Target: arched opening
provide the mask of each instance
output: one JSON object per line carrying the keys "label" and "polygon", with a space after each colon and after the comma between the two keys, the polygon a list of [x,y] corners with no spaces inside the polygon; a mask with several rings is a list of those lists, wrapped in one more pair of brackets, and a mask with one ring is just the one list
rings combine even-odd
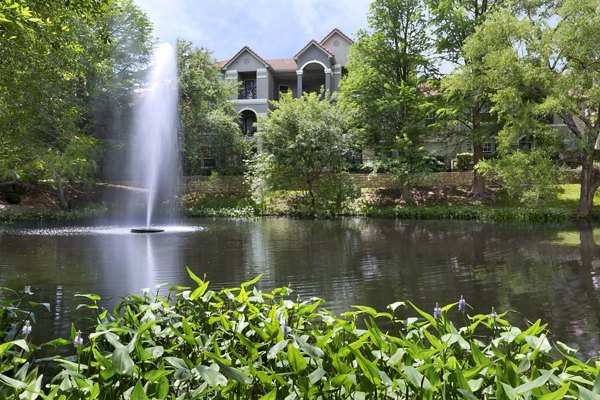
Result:
{"label": "arched opening", "polygon": [[302,80],[303,92],[310,93],[316,92],[320,91],[322,87],[325,87],[326,81],[325,74],[325,70],[324,66],[319,63],[310,63],[306,65],[302,68],[303,73]]}
{"label": "arched opening", "polygon": [[240,126],[242,133],[246,136],[253,136],[256,131],[256,127],[257,117],[255,112],[251,110],[243,110],[241,113]]}

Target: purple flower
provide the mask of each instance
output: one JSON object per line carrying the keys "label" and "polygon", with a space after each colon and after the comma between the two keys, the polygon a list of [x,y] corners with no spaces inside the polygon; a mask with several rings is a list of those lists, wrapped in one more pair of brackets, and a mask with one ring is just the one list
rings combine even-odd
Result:
{"label": "purple flower", "polygon": [[30,325],[30,321],[26,319],[25,324],[22,329],[22,335],[26,336],[30,334],[32,330],[32,326]]}
{"label": "purple flower", "polygon": [[77,333],[76,337],[74,339],[74,346],[77,347],[81,345],[83,345],[83,337],[81,336],[81,332],[80,329]]}
{"label": "purple flower", "polygon": [[441,317],[442,313],[441,308],[440,308],[438,303],[436,301],[436,305],[433,312],[433,317],[436,319],[440,317]]}
{"label": "purple flower", "polygon": [[459,311],[465,312],[466,310],[466,302],[462,295],[458,303],[458,307]]}
{"label": "purple flower", "polygon": [[495,311],[494,307],[492,307],[492,311],[490,315],[493,318],[497,318],[498,316],[497,312]]}

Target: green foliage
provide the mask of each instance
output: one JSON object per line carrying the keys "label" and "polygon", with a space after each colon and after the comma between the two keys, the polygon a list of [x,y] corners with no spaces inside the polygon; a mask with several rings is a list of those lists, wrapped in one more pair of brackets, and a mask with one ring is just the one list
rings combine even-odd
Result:
{"label": "green foliage", "polygon": [[208,50],[193,47],[191,43],[180,39],[177,43],[179,88],[180,129],[182,133],[182,143],[185,173],[189,175],[198,175],[202,173],[204,159],[208,158],[215,159],[219,169],[232,165],[239,165],[246,156],[249,149],[249,145],[241,133],[238,123],[239,117],[231,105],[227,101],[236,89],[220,78],[220,71],[215,61]]}
{"label": "green foliage", "polygon": [[[597,157],[595,146],[600,128],[597,111],[600,107],[600,98],[597,82],[600,78],[598,69],[594,67],[600,50],[600,37],[596,27],[599,21],[597,0],[576,1],[569,0],[530,9],[526,16],[509,10],[502,10],[490,17],[466,43],[464,49],[466,56],[476,61],[473,68],[489,86],[495,88],[493,98],[494,106],[500,117],[512,125],[513,132],[522,135],[536,134],[537,129],[531,122],[536,118],[540,120],[548,116],[558,116],[567,127],[567,134],[573,143],[575,160],[582,166],[581,182],[583,191],[577,213],[582,219],[591,217],[593,194],[600,185],[598,175],[593,172],[593,164]],[[511,146],[507,142],[515,134],[508,134],[501,138],[504,142],[503,146]]]}
{"label": "green foliage", "polygon": [[[295,189],[305,191],[306,214],[311,215],[331,212],[330,204],[338,206],[343,199],[355,192],[345,181],[343,174],[347,167],[347,157],[352,149],[353,141],[353,132],[349,129],[344,111],[337,102],[324,99],[317,93],[312,93],[295,100],[290,94],[283,94],[280,100],[272,103],[275,107],[268,117],[260,121],[261,128],[259,135],[261,150],[251,161],[249,179],[255,201],[260,204],[269,193],[282,189]],[[348,188],[350,192],[341,189]]]}
{"label": "green foliage", "polygon": [[516,199],[523,204],[535,205],[551,201],[556,199],[561,190],[559,185],[565,176],[565,172],[557,168],[543,149],[537,149],[530,151],[514,151],[495,160],[486,160],[478,164],[477,170],[489,179],[493,179],[501,182],[503,188],[511,198]]}
{"label": "green foliage", "polygon": [[350,116],[356,126],[360,128],[360,143],[364,148],[373,149],[377,158],[381,148],[385,154],[388,146],[393,146],[397,137],[408,136],[412,142],[423,132],[425,117],[429,111],[428,105],[430,98],[424,95],[433,84],[427,81],[427,74],[432,66],[426,55],[433,48],[427,32],[426,10],[422,0],[376,0],[371,5],[368,19],[370,30],[358,32],[358,39],[351,49],[348,65],[348,75],[341,82],[342,101],[354,110]]}
{"label": "green foliage", "polygon": [[546,207],[540,208],[518,207],[489,207],[465,206],[461,207],[457,206],[427,206],[422,207],[382,208],[368,208],[363,210],[362,214],[369,217],[390,218],[394,218],[410,220],[471,220],[497,222],[542,223],[564,223],[575,220],[575,212],[562,208],[550,208]]}
{"label": "green foliage", "polygon": [[183,208],[185,215],[192,217],[228,217],[232,218],[249,217],[254,217],[257,213],[257,206],[248,195],[242,195],[227,193],[196,193],[192,194],[187,194],[183,197],[182,202]]}
{"label": "green foliage", "polygon": [[[4,1],[0,5],[0,38],[3,44],[0,51],[0,180],[42,185],[56,190],[62,206],[66,208],[71,204],[66,187],[93,177],[101,143],[91,137],[105,137],[104,127],[111,125],[109,115],[101,110],[109,105],[115,109],[129,103],[129,98],[121,92],[133,90],[131,72],[143,64],[150,49],[149,40],[150,24],[131,0],[61,2],[57,3],[22,1]],[[132,49],[134,41],[141,46]],[[98,123],[98,119],[103,119],[107,124]]]}
{"label": "green foliage", "polygon": [[414,142],[406,135],[396,137],[391,145],[380,149],[378,156],[374,161],[365,165],[372,168],[375,173],[379,171],[384,171],[388,173],[400,184],[404,186],[408,186],[412,185],[420,178],[430,173],[439,171],[440,167],[441,161],[427,152],[424,148],[416,146]]}
{"label": "green foliage", "polygon": [[460,153],[456,155],[457,160],[456,169],[459,171],[468,171],[472,169],[472,162],[473,154],[471,153]]}
{"label": "green foliage", "polygon": [[[55,356],[55,369],[51,379],[42,387],[42,374],[27,361],[33,355],[27,339],[4,343],[0,348],[2,364],[0,395],[9,400],[31,393],[47,398],[80,399],[148,398],[259,399],[285,399],[321,398],[344,399],[369,398],[491,398],[495,399],[581,397],[597,395],[595,382],[600,370],[598,363],[579,361],[575,350],[559,342],[552,343],[545,325],[538,320],[522,329],[508,324],[506,313],[472,314],[455,303],[436,309],[432,315],[409,302],[392,303],[386,312],[379,312],[371,307],[361,306],[337,316],[322,308],[320,299],[290,301],[291,290],[284,287],[265,294],[255,287],[258,277],[237,287],[214,291],[209,289],[209,283],[188,270],[195,287],[171,287],[166,295],[154,294],[128,295],[110,313],[98,307],[99,296],[83,295],[88,301],[85,306],[95,314],[95,327],[88,336],[73,328],[69,356]],[[397,317],[397,310],[406,308],[409,316],[403,319]],[[58,340],[54,345],[63,345],[68,341]],[[455,325],[460,319],[465,325]]]}

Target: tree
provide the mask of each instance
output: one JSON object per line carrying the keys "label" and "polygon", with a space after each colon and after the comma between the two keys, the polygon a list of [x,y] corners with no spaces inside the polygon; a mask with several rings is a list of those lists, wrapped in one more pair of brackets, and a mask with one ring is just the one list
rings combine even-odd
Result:
{"label": "tree", "polygon": [[37,2],[21,0],[1,3],[0,8],[0,39],[4,45],[0,47],[0,129],[1,133],[0,182],[31,185],[55,192],[62,207],[69,208],[72,204],[69,187],[91,179],[95,172],[101,142],[92,137],[95,122],[92,113],[94,96],[106,88],[107,70],[113,70],[112,60],[109,56],[112,38],[107,21],[110,17],[126,11],[129,1]]}
{"label": "tree", "polygon": [[235,164],[239,165],[246,156],[249,146],[241,132],[238,123],[239,117],[228,100],[237,89],[229,85],[224,80],[220,79],[220,72],[216,62],[208,51],[200,48],[194,48],[192,44],[183,40],[178,40],[177,44],[180,99],[179,103],[181,123],[180,127],[183,139],[184,169],[187,174],[201,174],[204,159],[210,158],[216,160],[218,170]]}
{"label": "tree", "polygon": [[[475,0],[471,1],[457,0],[426,0],[431,11],[436,41],[436,48],[443,61],[454,67],[461,66],[459,72],[450,74],[444,78],[442,83],[443,105],[437,112],[439,120],[438,125],[442,124],[446,127],[453,127],[451,135],[464,134],[473,145],[473,165],[477,165],[483,158],[483,143],[497,134],[497,125],[489,120],[485,121],[485,116],[484,110],[492,107],[490,96],[493,92],[494,87],[488,87],[480,78],[481,71],[470,66],[478,61],[466,55],[463,50],[465,42],[475,31],[477,27],[486,19],[489,14],[506,6],[508,2],[504,0]],[[474,197],[481,198],[487,197],[484,177],[475,170],[471,192]]]}
{"label": "tree", "polygon": [[[431,90],[432,83],[426,79],[433,69],[429,59],[433,44],[428,38],[426,14],[426,9],[422,0],[375,0],[371,5],[368,19],[370,31],[359,31],[357,42],[352,46],[348,66],[348,76],[341,82],[342,101],[353,110],[354,125],[361,128],[359,137],[361,146],[374,154],[374,161],[370,166],[387,170],[406,154],[417,154],[412,149],[418,149],[418,138],[425,130],[424,120],[428,112],[429,97],[423,95]],[[402,179],[406,176],[399,173],[398,178]]]}
{"label": "tree", "polygon": [[508,10],[499,12],[482,25],[465,46],[465,53],[479,61],[477,66],[485,70],[485,78],[496,90],[493,97],[496,110],[506,123],[499,137],[502,146],[510,147],[519,135],[535,133],[533,122],[539,123],[549,115],[557,115],[568,128],[563,133],[572,139],[574,160],[581,166],[581,190],[577,214],[580,219],[590,219],[592,210],[594,194],[600,185],[600,172],[593,166],[599,157],[597,147],[600,131],[600,90],[597,83],[600,79],[598,64],[600,57],[600,30],[596,29],[600,21],[600,0],[563,0],[555,12],[547,7],[537,8],[535,14],[531,12],[518,16]]}
{"label": "tree", "polygon": [[252,184],[255,195],[260,196],[278,189],[301,189],[308,195],[310,212],[316,214],[319,204],[328,200],[328,195],[335,192],[342,184],[342,175],[347,165],[347,158],[352,150],[353,134],[349,129],[344,112],[338,102],[325,99],[321,100],[321,95],[316,93],[304,94],[301,98],[295,99],[289,94],[282,94],[279,101],[272,102],[275,108],[268,117],[259,121],[260,128],[259,133],[260,152],[254,158],[251,170]]}

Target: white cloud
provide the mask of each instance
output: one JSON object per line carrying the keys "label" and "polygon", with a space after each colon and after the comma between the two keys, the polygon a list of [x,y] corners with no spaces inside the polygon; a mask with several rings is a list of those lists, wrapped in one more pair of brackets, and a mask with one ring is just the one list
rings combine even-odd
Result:
{"label": "white cloud", "polygon": [[224,59],[231,57],[244,45],[248,45],[265,58],[287,58],[292,56],[311,39],[319,39],[336,27],[352,37],[358,29],[366,28],[366,17],[370,0],[178,0],[134,0],[145,11],[154,25],[155,33],[161,41],[175,42],[178,37],[188,40],[196,45],[213,51],[215,58]]}

